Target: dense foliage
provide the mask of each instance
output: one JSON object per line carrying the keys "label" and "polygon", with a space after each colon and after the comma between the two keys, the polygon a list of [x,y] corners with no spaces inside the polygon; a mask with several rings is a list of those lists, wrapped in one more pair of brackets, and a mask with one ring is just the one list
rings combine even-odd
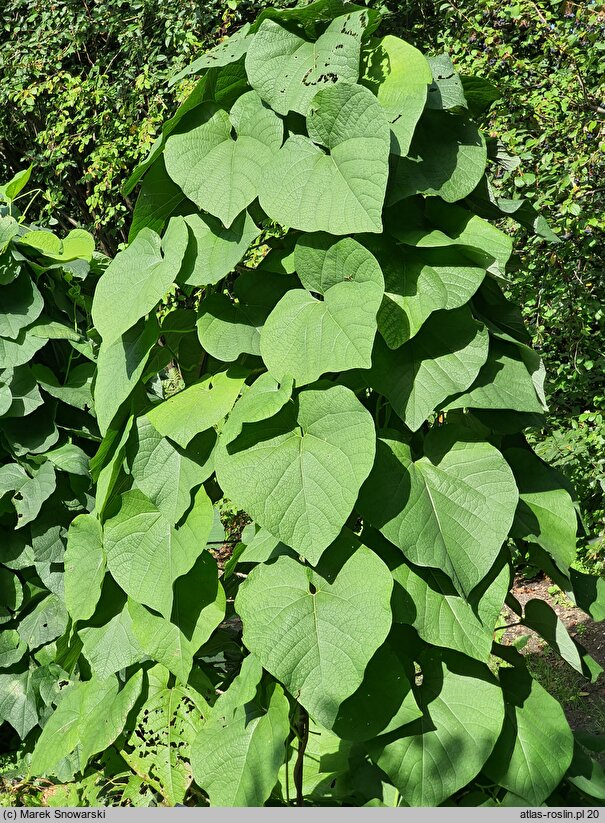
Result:
{"label": "dense foliage", "polygon": [[[16,292],[17,309],[3,313],[5,416],[2,431],[5,453],[2,524],[17,553],[6,574],[8,646],[1,717],[19,734],[30,774],[79,780],[82,803],[108,802],[107,778],[123,803],[426,805],[590,802],[602,797],[599,768],[572,733],[559,704],[532,678],[520,654],[493,641],[504,602],[577,670],[593,680],[601,671],[543,601],[519,605],[511,592],[514,547],[524,551],[597,620],[605,616],[602,581],[575,571],[576,511],[564,478],[535,455],[523,432],[545,419],[544,370],[515,305],[505,295],[512,240],[491,222],[509,215],[551,243],[556,239],[529,200],[501,199],[491,187],[494,143],[476,124],[498,95],[489,81],[457,74],[447,57],[429,58],[397,36],[378,34],[379,13],[338,0],[320,0],[311,6],[266,12],[182,73],[198,80],[126,187],[141,183],[127,245],[100,275],[89,314],[91,238],[78,231],[63,239],[25,228],[10,215],[21,179],[4,186],[7,288]],[[252,518],[230,560],[220,567],[210,549],[225,538],[216,511],[224,495]],[[89,442],[102,437],[92,461]]]}
{"label": "dense foliage", "polygon": [[[491,178],[498,195],[515,198],[518,192],[538,206],[563,242],[556,247],[515,229],[519,255],[509,265],[511,295],[521,303],[533,337],[547,365],[550,412],[543,428],[533,435],[541,455],[554,462],[575,482],[586,528],[580,536],[582,547],[592,542],[588,555],[599,560],[602,554],[599,538],[605,521],[603,444],[605,437],[603,418],[603,217],[603,83],[602,34],[605,20],[600,3],[576,3],[558,0],[448,1],[385,2],[390,13],[384,30],[402,36],[428,54],[448,53],[461,73],[491,79],[502,95],[482,118],[487,132],[498,136],[500,165]],[[6,0],[0,9],[0,33],[6,47],[0,51],[0,169],[6,178],[34,161],[39,194],[29,209],[34,218],[57,220],[65,231],[78,224],[93,230],[102,249],[113,253],[127,236],[133,202],[120,191],[124,179],[150,147],[164,119],[192,88],[189,76],[171,86],[168,81],[195,56],[266,7],[282,7],[289,3],[245,0],[170,3],[60,0],[48,5],[37,0]]]}
{"label": "dense foliage", "polygon": [[10,727],[23,740],[47,718],[63,677],[68,678],[78,654],[69,643],[69,615],[65,604],[69,596],[64,587],[65,540],[68,527],[77,514],[91,509],[95,500],[90,496],[89,456],[95,453],[100,436],[92,410],[92,383],[95,369],[92,344],[85,334],[90,324],[91,264],[95,269],[93,238],[84,230],[73,230],[63,239],[20,222],[19,195],[30,174],[26,171],[0,188],[0,590],[0,722],[8,721],[2,726],[3,748],[10,743]]}

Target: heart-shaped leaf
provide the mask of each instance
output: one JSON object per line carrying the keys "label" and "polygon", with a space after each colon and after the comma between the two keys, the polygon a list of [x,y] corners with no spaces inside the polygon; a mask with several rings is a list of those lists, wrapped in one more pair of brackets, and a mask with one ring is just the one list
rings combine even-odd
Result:
{"label": "heart-shaped leaf", "polygon": [[443,570],[451,579],[459,592],[466,595],[483,579],[493,565],[512,524],[519,494],[512,472],[500,452],[489,443],[475,440],[456,427],[448,426],[433,430],[424,441],[424,456],[414,460],[409,445],[393,435],[379,439],[375,465],[360,494],[359,511],[415,564]]}
{"label": "heart-shaped leaf", "polygon": [[223,109],[206,109],[208,119],[196,127],[182,133],[174,134],[167,140],[164,155],[167,170],[171,178],[197,206],[220,218],[226,227],[230,226],[238,215],[257,197],[261,185],[265,167],[272,164],[283,139],[283,124],[279,117],[264,104],[256,92],[251,91],[238,98],[229,114]]}
{"label": "heart-shaped leaf", "polygon": [[281,557],[273,564],[256,566],[240,589],[237,599],[237,609],[241,615],[244,629],[243,642],[261,662],[302,704],[316,721],[330,728],[338,715],[339,707],[361,685],[367,665],[388,634],[391,624],[389,599],[393,581],[386,566],[378,557],[351,537],[345,535],[337,541],[326,555],[318,572],[288,557]]}
{"label": "heart-shaped leaf", "polygon": [[204,548],[214,519],[213,507],[202,487],[195,496],[193,507],[185,520],[178,528],[152,503],[138,490],[131,490],[121,496],[117,512],[106,521],[104,529],[104,546],[109,570],[116,581],[128,595],[137,602],[155,609],[169,620],[173,601],[173,585],[177,578],[189,571]]}
{"label": "heart-shaped leaf", "polygon": [[372,347],[377,327],[376,315],[382,301],[384,285],[380,267],[373,255],[351,237],[336,241],[327,235],[318,235],[302,239],[296,246],[295,263],[299,277],[306,290],[294,289],[284,295],[269,316],[261,332],[260,350],[269,371],[276,379],[282,380],[285,375],[293,376],[298,386],[313,382],[326,372],[370,367]]}
{"label": "heart-shaped leaf", "polygon": [[283,225],[309,232],[324,231],[339,235],[360,232],[380,232],[382,228],[382,211],[388,174],[389,128],[384,112],[372,92],[358,85],[337,84],[318,93],[313,99],[307,118],[308,138],[296,133],[287,139],[270,166],[266,168],[260,193],[260,205],[270,217]]}
{"label": "heart-shaped leaf", "polygon": [[268,104],[277,112],[285,116],[290,110],[306,115],[314,95],[324,87],[340,82],[357,83],[359,73],[361,39],[368,22],[368,15],[365,10],[334,19],[316,42],[310,42],[272,20],[266,20],[262,22],[249,47],[245,62],[246,71],[251,85]]}
{"label": "heart-shaped leaf", "polygon": [[259,524],[314,563],[318,561],[325,548],[337,537],[353,507],[361,484],[371,469],[375,450],[375,433],[372,418],[350,390],[340,385],[323,390],[305,390],[268,421],[247,424],[235,438],[228,428],[222,432],[217,449],[216,464],[217,477],[226,496],[247,512]]}
{"label": "heart-shaped leaf", "polygon": [[468,308],[464,306],[448,312],[434,313],[416,336],[397,350],[390,350],[380,337],[376,338],[372,359],[372,367],[366,376],[368,384],[388,398],[396,413],[412,431],[417,431],[433,410],[441,405],[456,386],[460,392],[474,381],[488,356],[489,338],[487,330],[473,318]]}

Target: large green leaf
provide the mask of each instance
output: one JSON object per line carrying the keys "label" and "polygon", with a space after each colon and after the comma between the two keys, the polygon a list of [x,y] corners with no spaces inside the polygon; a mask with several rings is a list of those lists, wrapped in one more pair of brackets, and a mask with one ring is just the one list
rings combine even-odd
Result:
{"label": "large green leaf", "polygon": [[0,674],[0,719],[8,721],[22,740],[38,722],[38,715],[36,695],[36,681],[39,676],[36,669],[16,674]]}
{"label": "large green leaf", "polygon": [[0,298],[2,309],[0,316],[0,337],[14,339],[18,337],[21,331],[36,320],[42,312],[44,304],[43,297],[27,271],[23,271],[11,284],[3,286],[0,290]]}
{"label": "large green leaf", "polygon": [[223,372],[210,376],[174,395],[164,402],[157,405],[147,412],[147,418],[157,431],[174,441],[183,448],[187,448],[194,436],[219,424],[231,410],[248,374],[247,370],[234,366]]}
{"label": "large green leaf", "polygon": [[425,716],[387,737],[378,739],[370,745],[371,756],[394,783],[406,804],[413,806],[437,806],[473,779],[478,773],[491,753],[500,733],[504,717],[504,708],[501,691],[488,669],[468,660],[464,667],[444,665],[434,658],[422,668],[423,679],[418,698]]}
{"label": "large green leaf", "polygon": [[127,611],[137,645],[150,657],[163,665],[184,685],[186,684],[193,664],[193,654],[191,645],[177,627],[165,618],[152,613],[145,607],[130,599]]}
{"label": "large green leaf", "polygon": [[188,241],[187,227],[182,217],[172,219],[162,242],[156,232],[149,229],[142,229],[132,243],[115,257],[102,275],[96,287],[92,310],[92,317],[95,327],[101,336],[106,348],[117,341],[143,317],[152,311],[178,276]]}
{"label": "large green leaf", "polygon": [[446,249],[426,249],[419,252],[381,240],[374,248],[385,276],[385,294],[378,316],[378,327],[389,348],[396,349],[416,334],[430,315],[437,310],[450,310],[463,306],[475,293],[485,276],[485,270],[454,248]]}
{"label": "large green leaf", "polygon": [[476,614],[471,604],[457,593],[448,577],[439,570],[412,566],[404,561],[393,569],[394,580],[402,588],[395,591],[399,596],[394,614],[396,620],[413,626],[424,641],[433,645],[456,650],[482,662],[487,662],[490,656],[496,619],[504,604],[509,582],[508,566],[493,582],[488,597],[493,597],[498,606],[482,620],[482,613]]}
{"label": "large green leaf", "polygon": [[4,338],[0,337],[0,363],[3,368],[14,368],[29,363],[37,352],[47,343],[47,339],[36,336],[34,333],[36,327],[35,324],[21,330],[16,339]]}
{"label": "large green leaf", "polygon": [[69,528],[64,562],[65,566],[65,605],[73,622],[89,619],[93,614],[101,593],[101,589],[105,573],[105,558],[102,541],[101,525],[95,515],[83,514],[74,519]]}
{"label": "large green leaf", "polygon": [[172,180],[167,173],[163,157],[160,157],[145,176],[143,183],[136,202],[128,237],[128,242],[132,243],[141,230],[146,228],[156,233],[161,234],[167,220],[179,207],[186,199],[182,191]]}
{"label": "large green leaf", "polygon": [[364,57],[365,69],[362,82],[373,91],[384,110],[396,141],[396,153],[403,157],[408,154],[414,130],[425,105],[428,89],[432,81],[432,76],[429,63],[422,53],[405,41],[390,34],[378,40],[370,40]]}
{"label": "large green leaf", "polygon": [[338,535],[353,507],[360,487],[370,470],[375,452],[374,424],[369,414],[349,389],[338,385],[324,390],[304,390],[270,420],[246,425],[234,440],[226,429],[219,440],[216,457],[217,478],[226,496],[250,514],[253,519],[315,564],[324,550]]}
{"label": "large green leaf", "polygon": [[220,696],[193,745],[191,759],[194,777],[199,786],[207,792],[212,806],[251,807],[264,805],[277,781],[278,771],[285,758],[285,742],[289,733],[289,703],[280,685],[273,683],[264,690],[260,685],[262,669],[253,656],[244,659],[241,672],[225,693]]}
{"label": "large green leaf", "polygon": [[61,598],[55,594],[50,594],[37,604],[35,608],[22,619],[18,629],[21,640],[25,642],[31,651],[56,639],[64,633],[67,628],[69,617]]}
{"label": "large green leaf", "polygon": [[185,77],[215,67],[223,66],[237,61],[244,56],[253,38],[248,36],[250,25],[246,24],[227,39],[207,51],[184,69],[170,78],[170,85],[174,85]]}
{"label": "large green leaf", "polygon": [[69,375],[62,385],[50,369],[40,364],[33,364],[32,371],[40,386],[45,392],[67,404],[88,412],[93,406],[91,387],[95,372],[95,363],[82,363],[69,370]]}
{"label": "large green leaf", "polygon": [[324,87],[339,82],[356,83],[359,75],[361,39],[368,22],[368,15],[365,10],[334,19],[315,43],[310,42],[272,20],[263,20],[248,49],[245,61],[246,72],[251,85],[268,104],[278,113],[284,115],[291,111],[306,115],[314,95]]}
{"label": "large green leaf", "polygon": [[528,448],[509,448],[503,454],[512,469],[519,489],[519,502],[512,531],[513,536],[535,541],[552,556],[560,570],[566,574],[575,557],[577,520],[573,501],[563,482],[560,474],[554,469],[550,467]]}
{"label": "large green leaf", "polygon": [[299,240],[295,253],[296,268],[304,289],[289,290],[274,308],[261,331],[260,350],[269,371],[280,382],[287,375],[293,376],[298,386],[314,382],[323,374],[357,368],[369,368],[377,325],[376,316],[383,297],[384,283],[381,270],[373,255],[352,238],[336,240],[328,235],[316,235]]}
{"label": "large green leaf", "polygon": [[339,235],[360,232],[382,232],[382,210],[388,174],[389,128],[385,115],[375,96],[367,89],[357,85],[337,84],[318,93],[313,99],[307,119],[308,138],[299,134],[290,135],[271,164],[265,171],[260,196],[260,205],[272,219],[284,225],[310,232],[325,231]]}
{"label": "large green leaf", "polygon": [[526,670],[517,668],[501,668],[499,677],[506,701],[506,719],[500,738],[484,770],[489,777],[533,806],[539,806],[556,788],[570,764],[573,754],[573,736],[561,706]]}
{"label": "large green leaf", "polygon": [[112,421],[122,405],[126,402],[141,378],[151,351],[159,336],[159,326],[155,316],[151,316],[146,320],[141,320],[120,338],[108,346],[103,343],[100,348],[97,363],[97,369],[94,392],[95,409],[101,434],[106,434]]}
{"label": "large green leaf", "polygon": [[232,271],[242,258],[250,245],[259,234],[259,229],[245,210],[233,222],[229,228],[225,228],[218,219],[211,215],[199,214],[188,215],[185,219],[189,228],[190,238],[181,273],[179,283],[186,285],[200,286],[216,283]]}
{"label": "large green leaf", "polygon": [[82,652],[90,665],[91,670],[94,676],[103,679],[140,661],[144,658],[144,652],[133,630],[132,618],[125,607],[121,612],[110,619],[104,625],[81,628],[78,632],[79,636],[83,642]]}
{"label": "large green leaf", "polygon": [[467,117],[435,111],[426,111],[417,125],[408,155],[396,158],[387,196],[388,203],[392,204],[412,195],[438,196],[447,202],[461,200],[473,191],[481,179],[485,170],[487,155],[485,140],[475,125]]}
{"label": "large green leaf", "polygon": [[230,414],[224,429],[224,435],[226,439],[231,440],[239,435],[244,425],[269,419],[278,413],[292,399],[293,381],[291,377],[281,382],[276,381],[270,374],[264,373],[259,376],[251,386],[246,386]]}
{"label": "large green leaf", "polygon": [[61,760],[81,746],[82,767],[89,756],[108,747],[122,730],[128,714],[141,690],[142,675],[138,672],[126,685],[122,691],[118,693],[118,680],[114,677],[103,679],[95,678],[72,685],[59,701],[57,708],[48,720],[36,745],[32,758],[30,768],[32,774],[39,775],[51,773]]}
{"label": "large green leaf", "polygon": [[208,353],[224,362],[233,362],[243,353],[261,355],[260,340],[262,328],[269,315],[282,296],[299,283],[294,277],[266,271],[250,271],[239,276],[233,286],[234,302],[225,294],[212,294],[202,300],[200,304],[197,324],[199,339],[204,348]]}
{"label": "large green leaf", "polygon": [[203,550],[213,522],[213,511],[211,503],[203,488],[199,489],[194,498],[193,507],[182,524],[177,528],[140,490],[131,490],[121,496],[117,512],[106,521],[104,529],[104,545],[107,557],[107,567],[116,581],[133,600],[157,610],[169,620],[173,602],[173,585],[176,579],[190,570]]}
{"label": "large green leaf", "polygon": [[440,429],[433,429],[424,442],[424,456],[414,460],[409,445],[394,434],[387,434],[379,440],[375,465],[360,494],[359,511],[416,565],[443,570],[453,581],[458,591],[467,595],[491,569],[512,524],[519,493],[513,475],[499,451],[489,443],[474,440],[461,429],[447,426]]}
{"label": "large green leaf", "polygon": [[127,745],[121,749],[121,755],[136,773],[142,776],[171,805],[182,803],[192,779],[189,762],[190,748],[200,729],[207,706],[204,699],[194,689],[178,685],[168,687],[168,670],[160,665],[149,671],[149,696],[141,707],[137,716],[133,733],[127,739]]}
{"label": "large green leaf", "polygon": [[341,704],[332,728],[340,737],[350,740],[367,740],[395,730],[421,716],[422,712],[418,706],[411,685],[413,671],[409,662],[402,658],[402,651],[405,641],[395,627],[370,660],[365,670],[363,681],[356,691]]}
{"label": "large green leaf", "polygon": [[175,446],[155,429],[146,416],[139,416],[136,421],[136,428],[129,444],[133,454],[130,467],[135,487],[142,491],[172,523],[176,523],[190,506],[192,490],[209,477],[213,470],[212,463],[208,458],[203,465],[197,461],[195,452],[186,452]]}
{"label": "large green leaf", "polygon": [[287,687],[289,692],[297,698],[315,720],[330,728],[337,718],[341,704],[361,686],[367,665],[388,634],[391,624],[389,599],[393,583],[388,569],[380,559],[351,536],[345,535],[337,541],[324,558],[317,572],[288,557],[281,557],[273,564],[256,566],[240,589],[236,604],[242,618],[244,643],[259,659],[264,667]]}
{"label": "large green leaf", "polygon": [[510,343],[491,338],[489,355],[472,386],[464,393],[449,401],[443,408],[508,409],[521,412],[527,412],[540,414],[544,412],[544,406],[537,393],[534,381],[518,347]]}
{"label": "large green leaf", "polygon": [[279,117],[265,105],[255,90],[238,97],[230,112],[210,106],[205,109],[206,120],[190,130],[175,134],[167,139],[164,155],[167,170],[170,176],[197,206],[220,218],[226,227],[230,226],[238,215],[258,196],[265,167],[272,164],[283,139],[283,124]]}
{"label": "large green leaf", "polygon": [[454,391],[461,391],[470,386],[477,376],[488,355],[489,338],[487,330],[473,318],[468,308],[464,306],[448,312],[438,312],[433,314],[417,335],[397,350],[391,350],[380,337],[376,338],[372,360],[372,367],[366,378],[371,387],[387,397],[396,413],[412,431],[416,431],[436,408]]}

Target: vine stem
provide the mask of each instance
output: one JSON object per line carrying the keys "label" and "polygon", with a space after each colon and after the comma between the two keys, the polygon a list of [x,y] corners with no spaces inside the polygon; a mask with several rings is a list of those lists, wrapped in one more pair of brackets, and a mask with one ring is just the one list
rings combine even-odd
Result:
{"label": "vine stem", "polygon": [[301,705],[299,715],[299,743],[297,757],[293,771],[293,778],[296,791],[296,806],[304,806],[303,781],[304,755],[308,741],[309,731],[309,717],[307,712]]}

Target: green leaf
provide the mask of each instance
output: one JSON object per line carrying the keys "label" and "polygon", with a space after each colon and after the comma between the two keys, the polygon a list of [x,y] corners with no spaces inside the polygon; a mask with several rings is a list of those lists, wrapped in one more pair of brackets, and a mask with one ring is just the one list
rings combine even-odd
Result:
{"label": "green leaf", "polygon": [[49,368],[41,364],[33,364],[32,371],[41,388],[47,393],[67,404],[86,411],[92,410],[93,404],[91,387],[95,373],[95,363],[83,363],[72,368],[63,386]]}
{"label": "green leaf", "polygon": [[314,43],[308,41],[272,20],[263,20],[248,48],[245,65],[250,84],[267,103],[278,113],[285,116],[290,110],[306,115],[314,95],[324,87],[340,82],[357,83],[359,70],[361,39],[368,22],[367,11],[360,11],[334,19]]}
{"label": "green leaf", "polygon": [[461,429],[447,426],[431,430],[424,442],[424,456],[414,461],[409,445],[394,435],[386,435],[378,441],[377,455],[373,470],[362,488],[358,505],[360,513],[389,540],[401,549],[408,560],[417,565],[443,570],[451,579],[459,592],[466,595],[483,579],[493,565],[512,524],[518,496],[513,474],[499,451],[489,443],[474,440]]}
{"label": "green leaf", "polygon": [[0,337],[0,362],[3,368],[15,368],[30,363],[37,352],[47,343],[47,339],[36,336],[35,332],[36,326],[35,324],[21,331],[16,339],[4,338]]}
{"label": "green leaf", "polygon": [[245,386],[241,396],[236,403],[223,430],[225,438],[232,439],[238,436],[246,423],[253,423],[268,419],[276,415],[291,400],[294,380],[290,377],[279,383],[268,372],[259,376],[251,386]]}
{"label": "green leaf", "polygon": [[300,134],[291,135],[280,149],[271,165],[265,169],[260,197],[260,205],[270,217],[281,224],[309,232],[324,231],[339,235],[361,232],[382,232],[382,211],[388,174],[389,128],[384,112],[372,92],[358,85],[337,84],[320,92],[314,97],[307,118],[308,138]]}
{"label": "green leaf", "polygon": [[89,456],[79,447],[72,443],[66,442],[56,448],[43,454],[57,468],[65,472],[85,477],[89,477]]}
{"label": "green leaf", "polygon": [[278,772],[285,758],[285,742],[290,732],[289,715],[289,703],[280,685],[273,683],[262,693],[233,709],[230,691],[239,685],[234,681],[228,692],[220,697],[192,747],[192,766],[195,780],[208,794],[211,806],[248,807],[263,806],[277,782]]}
{"label": "green leaf", "polygon": [[[133,242],[113,259],[97,283],[92,308],[92,317],[95,327],[101,336],[105,347],[115,343],[143,317],[152,311],[178,276],[188,241],[187,227],[182,217],[172,218],[162,242],[154,231],[146,228],[140,231]],[[127,293],[129,299],[123,299]]]}
{"label": "green leaf", "polygon": [[248,36],[250,25],[246,23],[243,27],[214,47],[206,51],[192,63],[174,76],[170,78],[169,86],[174,85],[182,79],[192,74],[199,73],[210,68],[224,66],[237,61],[244,56],[253,38]]}
{"label": "green leaf", "polygon": [[425,106],[429,86],[433,80],[429,64],[422,53],[405,41],[390,34],[382,38],[370,40],[364,58],[365,67],[362,82],[372,90],[384,110],[396,141],[397,153],[404,158],[408,154],[414,130]]}
{"label": "green leaf", "polygon": [[0,290],[0,297],[2,305],[2,313],[0,313],[0,337],[16,339],[22,330],[39,318],[44,306],[43,297],[28,273],[24,269],[19,276],[8,285],[3,286]]}
{"label": "green leaf", "polygon": [[22,641],[26,643],[30,650],[35,649],[52,641],[61,636],[66,630],[68,623],[68,613],[60,598],[55,594],[50,594],[39,602],[34,609],[21,620],[18,631]]}
{"label": "green leaf", "polygon": [[357,690],[362,683],[367,665],[388,634],[391,624],[389,601],[393,580],[383,562],[354,538],[345,535],[337,541],[327,554],[317,572],[288,557],[281,557],[273,564],[256,566],[239,590],[235,605],[242,619],[244,644],[258,657],[264,667],[287,688],[319,723],[331,728],[338,715],[341,704]]}
{"label": "green leaf", "polygon": [[450,57],[446,53],[427,58],[429,63],[433,77],[433,82],[428,92],[427,108],[437,110],[466,109],[467,105],[462,80],[456,72]]}
{"label": "green leaf", "polygon": [[139,670],[132,675],[116,695],[113,691],[106,695],[104,699],[98,703],[87,717],[81,729],[80,750],[80,761],[83,767],[94,754],[106,752],[123,730],[125,726],[128,715],[140,696],[143,682],[143,671]]}
{"label": "green leaf", "polygon": [[148,420],[160,434],[174,440],[181,448],[186,448],[195,435],[219,424],[231,410],[248,374],[247,370],[235,366],[200,381],[157,405],[147,412]]}
{"label": "green leaf", "polygon": [[558,785],[571,762],[573,753],[573,736],[561,706],[526,670],[518,668],[501,668],[499,677],[506,701],[506,719],[500,738],[484,770],[489,777],[533,806],[541,805]]}
{"label": "green leaf", "polygon": [[[191,746],[199,731],[207,708],[205,701],[194,689],[181,686],[167,687],[168,671],[157,665],[149,674],[150,686],[148,698],[139,711],[133,733],[127,738],[126,746],[121,749],[121,756],[137,774],[144,776],[146,782],[171,805],[182,803],[192,779],[188,760]],[[152,674],[157,670],[166,674],[152,691],[151,684]]]}
{"label": "green leaf", "polygon": [[[56,444],[60,436],[55,421],[55,415],[56,403],[50,402],[39,407],[25,418],[16,418],[2,419],[2,433],[12,452],[16,457],[24,457],[29,454],[42,454]],[[44,485],[50,494],[53,490],[48,488],[51,478],[52,466],[46,466],[41,476],[44,480]],[[32,490],[37,485],[32,484]]]}
{"label": "green leaf", "polygon": [[128,613],[136,643],[149,656],[166,667],[182,684],[186,685],[193,663],[193,653],[191,645],[181,632],[179,628],[163,617],[151,613],[148,609],[134,601],[128,600]]}
{"label": "green leaf", "polygon": [[[198,207],[218,217],[228,229],[235,219],[258,195],[265,167],[272,164],[283,139],[283,125],[279,117],[264,104],[256,92],[251,91],[238,98],[229,112],[209,105],[204,110],[205,120],[190,130],[172,135],[167,140],[164,155],[167,170],[171,178]],[[234,129],[237,137],[231,136]]]}
{"label": "green leaf", "polygon": [[[402,561],[393,571],[394,579],[403,591],[399,590],[402,595],[396,617],[399,621],[413,626],[424,641],[433,645],[456,650],[482,662],[487,662],[491,652],[495,620],[484,625],[467,600],[459,596],[449,579],[441,571],[412,566]],[[505,588],[501,595],[500,609],[504,605]]]}
{"label": "green leaf", "polygon": [[130,466],[135,488],[140,489],[146,496],[171,522],[176,523],[191,505],[191,491],[209,477],[213,470],[212,461],[206,460],[203,466],[196,460],[194,454],[187,453],[174,446],[153,427],[146,416],[139,416],[136,421],[136,429],[131,436],[131,446],[133,457]]}
{"label": "green leaf", "polygon": [[213,511],[211,502],[201,487],[195,495],[193,506],[183,523],[177,528],[139,490],[131,490],[121,495],[118,511],[106,521],[104,529],[104,547],[106,552],[108,568],[115,580],[133,600],[157,610],[169,620],[174,596],[172,588],[176,579],[190,570],[203,550],[213,522]]}
{"label": "green leaf", "polygon": [[543,414],[544,407],[537,394],[532,376],[525,363],[518,347],[510,343],[492,338],[490,342],[489,355],[472,386],[463,394],[456,397],[445,404],[444,409],[465,408],[492,409],[508,409],[516,411]]}
{"label": "green leaf", "polygon": [[[47,721],[37,742],[31,759],[30,770],[31,775],[51,774],[63,758],[68,757],[80,743],[92,754],[96,743],[103,741],[110,745],[122,729],[128,712],[121,702],[117,706],[123,710],[117,713],[112,712],[118,693],[118,681],[114,676],[104,680],[94,678],[85,682],[77,683],[65,691],[54,712]],[[136,697],[136,685],[141,686],[140,676],[134,676],[134,687],[128,688],[127,696]]]}
{"label": "green leaf", "polygon": [[491,753],[502,727],[504,708],[501,691],[487,667],[466,661],[462,671],[458,666],[444,665],[437,659],[433,659],[422,667],[423,680],[418,696],[419,703],[424,712],[423,718],[370,745],[370,754],[379,767],[387,774],[408,806],[437,806],[468,783],[476,776]]}
{"label": "green leaf", "polygon": [[400,349],[390,350],[379,336],[375,342],[372,360],[372,367],[366,378],[370,386],[387,397],[398,416],[413,431],[418,430],[433,410],[437,408],[455,391],[462,391],[474,381],[488,356],[489,337],[487,330],[472,317],[467,306],[447,312],[433,313],[420,332]]}
{"label": "green leaf", "polygon": [[133,242],[141,230],[146,228],[156,233],[161,234],[167,221],[187,199],[182,191],[172,180],[167,173],[163,156],[159,157],[145,176],[136,202],[128,237],[129,245]]}
{"label": "green leaf", "polygon": [[26,737],[38,722],[38,716],[35,687],[36,677],[36,670],[31,670],[18,674],[0,674],[0,719],[8,721],[22,740]]}
{"label": "green leaf", "polygon": [[359,489],[370,470],[375,452],[374,424],[370,415],[348,388],[333,386],[324,390],[305,390],[270,420],[246,425],[235,440],[225,431],[219,439],[215,463],[218,480],[226,496],[247,512],[258,524],[316,564],[324,549],[336,538],[355,504]]}
{"label": "green leaf", "polygon": [[83,643],[82,652],[90,665],[91,670],[94,676],[103,679],[140,661],[145,656],[133,629],[133,623],[128,610],[125,608],[103,625],[98,627],[87,627],[79,629],[78,633]]}
{"label": "green leaf", "polygon": [[280,382],[287,375],[293,376],[298,387],[313,382],[324,373],[359,368],[370,368],[373,343],[377,327],[376,316],[383,297],[384,283],[381,270],[374,256],[351,237],[336,241],[328,235],[316,235],[300,240],[295,249],[295,264],[304,289],[293,289],[284,295],[269,316],[261,332],[260,351],[270,373]]}
{"label": "green leaf", "polygon": [[29,181],[33,167],[31,164],[29,167],[18,172],[5,184],[0,187],[0,197],[8,201],[14,200],[27,184]]}
{"label": "green leaf", "polygon": [[3,417],[24,417],[43,404],[43,400],[37,385],[33,370],[26,366],[20,366],[13,370],[7,370],[2,377],[10,383],[7,387],[9,398],[9,405],[3,413]]}
{"label": "green leaf", "polygon": [[466,117],[439,112],[427,111],[419,121],[407,156],[396,157],[389,186],[387,201],[389,205],[416,194],[440,197],[448,203],[463,199],[474,190],[484,173],[487,160],[487,152],[484,138],[473,123]]}
{"label": "green leaf", "polygon": [[585,753],[577,743],[575,743],[573,759],[569,769],[566,775],[566,780],[582,792],[590,797],[596,798],[600,800],[605,800],[605,773],[600,763],[596,760]]}
{"label": "green leaf", "polygon": [[384,644],[377,650],[368,664],[361,684],[356,691],[341,704],[332,729],[342,738],[352,740],[367,740],[395,730],[421,716],[422,712],[418,706],[411,687],[410,678],[414,673],[401,657],[401,647],[402,639],[397,631],[391,631]]}
{"label": "green leaf", "polygon": [[151,351],[157,340],[160,332],[156,317],[152,316],[145,320],[141,320],[121,337],[110,345],[102,344],[99,351],[94,392],[95,409],[101,434],[107,433],[110,425],[120,408],[128,399],[141,379]]}
{"label": "green leaf", "polygon": [[24,655],[27,649],[26,644],[21,640],[17,631],[13,630],[3,630],[0,634],[0,669],[7,668],[18,662]]}
{"label": "green leaf", "polygon": [[533,540],[552,556],[560,570],[566,574],[575,557],[577,520],[573,500],[562,483],[560,474],[545,463],[528,448],[511,448],[504,451],[504,456],[511,467],[519,490],[519,501],[511,536]]}
{"label": "green leaf", "polygon": [[427,249],[417,252],[381,240],[374,249],[382,268],[385,279],[385,295],[378,314],[378,328],[389,348],[396,349],[416,335],[429,316],[435,311],[456,309],[467,303],[479,287],[485,276],[485,270],[454,248],[446,249]]}
{"label": "green leaf", "polygon": [[259,235],[259,229],[247,212],[243,211],[234,220],[229,228],[225,228],[219,220],[211,215],[197,214],[188,215],[185,219],[189,229],[190,238],[179,280],[180,284],[198,286],[217,283],[233,270],[245,254],[251,244]]}
{"label": "green leaf", "polygon": [[239,276],[232,287],[236,303],[224,294],[212,294],[204,298],[200,304],[197,324],[199,339],[204,349],[211,355],[224,362],[233,362],[243,353],[261,356],[260,344],[261,330],[269,315],[282,296],[299,283],[292,277],[265,271],[250,271]]}
{"label": "green leaf", "polygon": [[56,475],[51,461],[46,461],[38,467],[31,470],[32,474],[15,492],[12,501],[19,521],[16,528],[20,528],[36,519],[44,502],[49,498],[56,488]]}
{"label": "green leaf", "polygon": [[102,541],[101,525],[95,515],[83,514],[75,518],[70,525],[67,537],[67,547],[64,558],[65,568],[65,605],[73,622],[89,619],[93,614],[101,593],[101,589],[105,574],[105,559]]}
{"label": "green leaf", "polygon": [[[6,215],[2,215],[0,218],[0,257],[4,253],[9,243],[19,232],[19,224],[12,216]],[[0,283],[4,285],[3,281],[0,277]]]}

